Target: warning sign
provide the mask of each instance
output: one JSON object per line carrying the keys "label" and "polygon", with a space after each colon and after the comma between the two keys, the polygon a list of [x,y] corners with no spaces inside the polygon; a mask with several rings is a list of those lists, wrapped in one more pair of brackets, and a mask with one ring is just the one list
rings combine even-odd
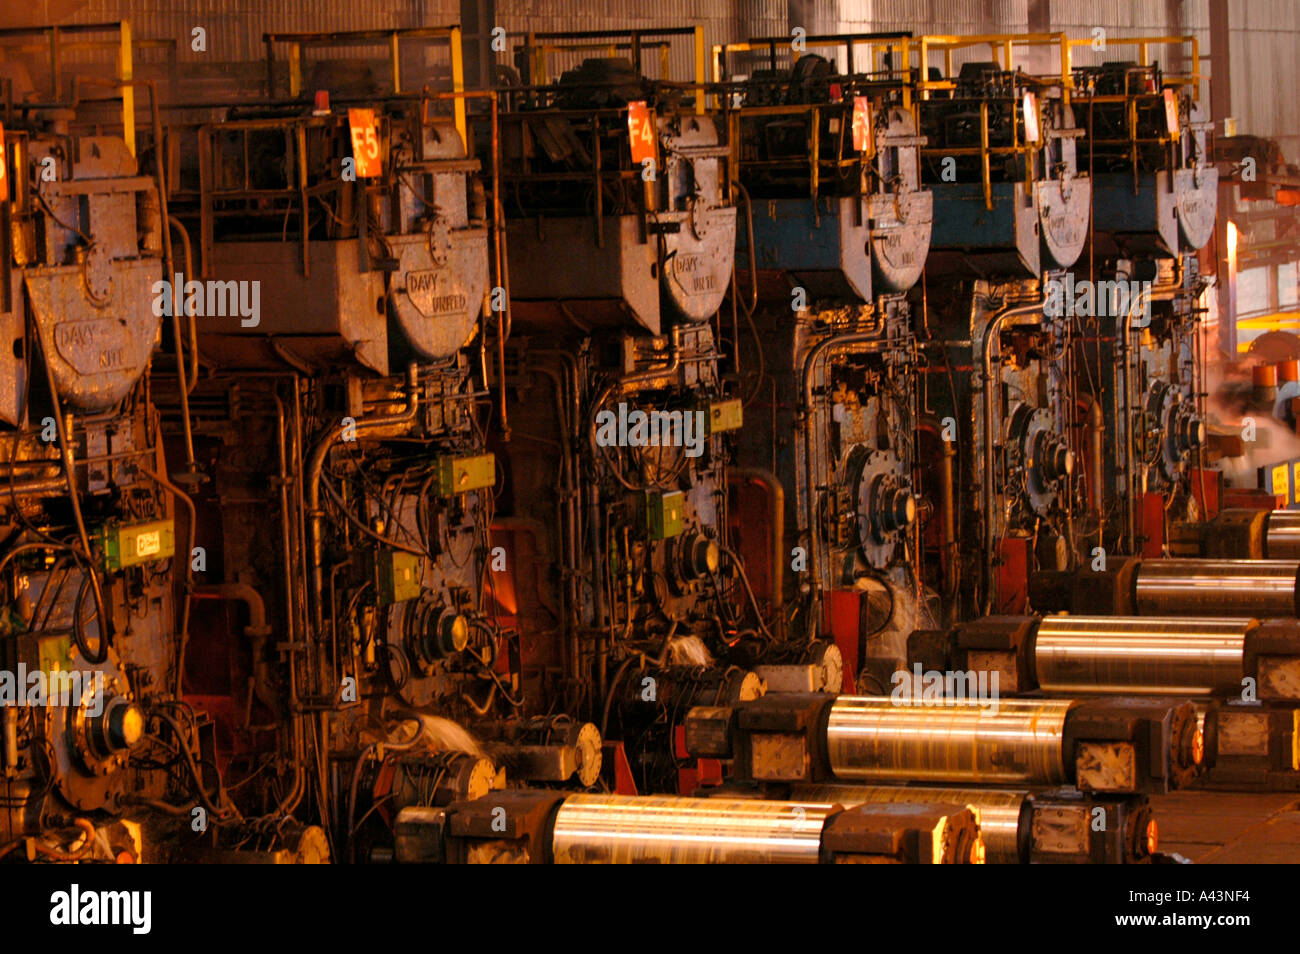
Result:
{"label": "warning sign", "polygon": [[355,169],[357,176],[368,178],[382,176],[382,170],[376,120],[373,109],[349,108],[348,116]]}
{"label": "warning sign", "polygon": [[628,104],[628,123],[631,154],[634,165],[641,165],[647,160],[654,160],[656,156],[656,142],[654,121],[646,101],[633,101]]}
{"label": "warning sign", "polygon": [[869,154],[872,150],[872,134],[869,98],[863,96],[855,96],[853,103],[852,126],[852,134],[853,148],[860,153]]}

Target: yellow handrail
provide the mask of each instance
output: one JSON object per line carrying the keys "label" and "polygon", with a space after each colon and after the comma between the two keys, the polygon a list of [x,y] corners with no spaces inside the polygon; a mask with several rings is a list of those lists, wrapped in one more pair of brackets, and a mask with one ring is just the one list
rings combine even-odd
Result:
{"label": "yellow handrail", "polygon": [[[852,60],[854,48],[867,46],[870,56],[870,69],[861,72],[872,74],[887,73],[900,79],[903,109],[911,110],[912,100],[912,88],[909,81],[907,64],[910,64],[912,47],[915,39],[907,37],[872,37],[849,34],[806,36],[800,39],[805,51],[809,49],[846,48]],[[770,50],[775,41],[752,39],[747,41],[724,44],[716,44],[711,47],[712,79],[715,84],[722,82],[725,59],[729,54]],[[888,71],[876,69],[878,54],[900,52],[899,60],[904,67],[891,66]],[[799,50],[791,46],[792,59],[798,60],[801,55]]]}
{"label": "yellow handrail", "polygon": [[[1184,85],[1193,87],[1193,99],[1199,99],[1199,85],[1203,78],[1199,68],[1199,39],[1194,35],[1161,35],[1157,36],[1143,36],[1105,37],[1105,46],[1120,45],[1138,46],[1138,66],[1152,66],[1148,48],[1153,45],[1190,45],[1192,72],[1185,75],[1173,75],[1167,74],[1163,77],[1167,83],[1174,85]],[[1069,41],[1070,47],[1091,45],[1094,41],[1090,38],[1076,38]]]}
{"label": "yellow handrail", "polygon": [[[133,46],[131,25],[128,20],[103,23],[7,29],[0,31],[0,44],[7,37],[35,36],[45,38],[40,48],[49,49],[51,78],[55,100],[60,97],[61,75],[60,58],[69,49],[96,48],[117,48],[115,77],[121,85],[123,138],[133,156],[136,152],[135,107]],[[63,36],[106,31],[118,32],[117,41],[85,41],[68,46],[63,41]],[[166,41],[153,41],[140,46],[164,45]]]}
{"label": "yellow handrail", "polygon": [[1069,104],[1073,87],[1070,48],[1075,45],[1063,31],[1046,33],[955,35],[925,35],[915,40],[920,52],[919,68],[921,77],[918,83],[922,99],[929,99],[932,91],[953,89],[952,80],[928,81],[929,54],[932,50],[943,52],[945,60],[944,77],[951,77],[953,71],[952,52],[978,46],[989,45],[992,55],[1002,69],[1010,71],[1014,68],[1014,53],[1017,47],[1054,47],[1058,49],[1059,74],[1058,79],[1063,102]]}

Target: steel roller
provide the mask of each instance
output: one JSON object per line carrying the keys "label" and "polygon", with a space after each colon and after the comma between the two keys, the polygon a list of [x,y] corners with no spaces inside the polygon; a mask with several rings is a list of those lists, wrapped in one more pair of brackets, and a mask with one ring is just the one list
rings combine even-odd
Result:
{"label": "steel roller", "polygon": [[1113,617],[1055,616],[1043,618],[1038,627],[1034,645],[1034,662],[1038,687],[1049,692],[1149,693],[1183,695],[1239,691],[1243,676],[1244,649],[1248,633],[1258,625],[1254,620],[1182,618],[1156,620]]}
{"label": "steel roller", "polygon": [[595,794],[576,794],[565,799],[555,818],[552,843],[555,863],[819,863],[822,830],[827,818],[839,809],[832,804],[801,804],[741,799],[709,799],[656,796],[635,797]]}
{"label": "steel roller", "polygon": [[1068,781],[1062,748],[1066,715],[1076,703],[1069,700],[990,699],[988,705],[897,702],[888,697],[841,697],[832,705],[825,734],[832,774],[842,779],[934,781],[938,782],[1059,784]]}
{"label": "steel roller", "polygon": [[1265,619],[1297,616],[1297,581],[1300,576],[1300,563],[1289,560],[1189,560],[1143,560],[1136,576],[1134,602],[1136,614],[1142,616],[1202,616],[1227,615]]}
{"label": "steel roller", "polygon": [[1265,549],[1266,554],[1270,560],[1300,560],[1300,511],[1289,511],[1282,510],[1271,512],[1267,522]]}

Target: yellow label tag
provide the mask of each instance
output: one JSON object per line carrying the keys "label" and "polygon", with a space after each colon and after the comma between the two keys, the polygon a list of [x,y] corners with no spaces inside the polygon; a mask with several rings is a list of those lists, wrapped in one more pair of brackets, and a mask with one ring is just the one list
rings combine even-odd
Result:
{"label": "yellow label tag", "polygon": [[151,532],[141,533],[137,535],[136,556],[147,556],[161,552],[161,532],[156,530]]}
{"label": "yellow label tag", "polygon": [[1286,464],[1275,466],[1272,470],[1272,483],[1271,492],[1275,495],[1280,495],[1289,498],[1288,469]]}

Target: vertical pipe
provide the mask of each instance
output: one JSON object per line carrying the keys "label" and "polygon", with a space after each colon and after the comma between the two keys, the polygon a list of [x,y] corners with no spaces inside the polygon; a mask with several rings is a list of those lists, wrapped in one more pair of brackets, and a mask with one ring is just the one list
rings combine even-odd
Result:
{"label": "vertical pipe", "polygon": [[1099,539],[1104,529],[1100,522],[1104,514],[1105,481],[1104,450],[1105,420],[1100,401],[1091,395],[1087,395],[1088,403],[1088,428],[1090,463],[1090,474],[1089,481],[1092,486],[1093,511],[1099,522]]}

